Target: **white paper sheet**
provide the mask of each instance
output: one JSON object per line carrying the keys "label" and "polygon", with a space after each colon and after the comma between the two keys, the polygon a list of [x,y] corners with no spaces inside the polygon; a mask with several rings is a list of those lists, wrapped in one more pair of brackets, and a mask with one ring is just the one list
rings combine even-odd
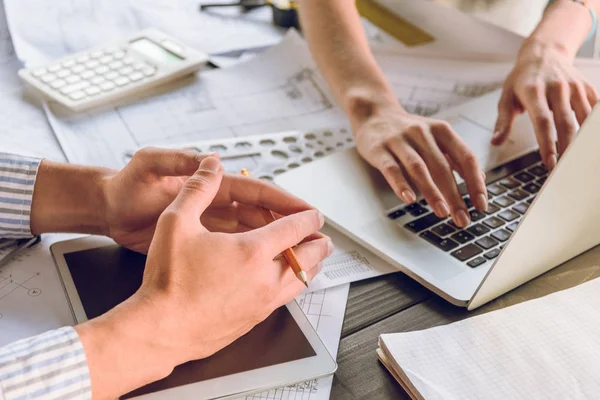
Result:
{"label": "white paper sheet", "polygon": [[41,108],[36,100],[23,94],[23,86],[17,75],[20,63],[15,56],[4,13],[4,9],[0,0],[0,95],[2,99],[0,107],[0,152],[9,152],[32,156],[45,157],[57,161],[64,161],[65,157],[61,150]]}
{"label": "white paper sheet", "polygon": [[6,9],[16,50],[20,59],[33,65],[38,64],[73,53],[87,50],[91,47],[100,46],[107,42],[121,39],[137,31],[150,27],[155,27],[191,46],[209,53],[221,52],[233,49],[248,48],[275,44],[281,39],[284,30],[273,25],[270,19],[270,9],[266,7],[241,16],[240,8],[224,9],[211,9],[207,11],[199,12],[200,1],[194,0],[55,0],[51,1],[39,0],[5,0]]}
{"label": "white paper sheet", "polygon": [[600,278],[576,287],[503,309],[455,323],[422,331],[381,335],[380,344],[385,345],[387,355],[393,358],[423,397],[428,400],[441,399],[572,399],[597,398],[600,387],[598,376],[600,365],[598,338],[600,334],[600,311],[597,306],[600,299]]}
{"label": "white paper sheet", "polygon": [[[301,295],[296,300],[309,320],[330,353],[335,358],[337,354],[348,296],[349,285],[343,285],[337,287]],[[329,400],[333,379],[333,375],[325,378],[309,381],[291,386],[280,388],[257,394],[246,396],[244,400]]]}

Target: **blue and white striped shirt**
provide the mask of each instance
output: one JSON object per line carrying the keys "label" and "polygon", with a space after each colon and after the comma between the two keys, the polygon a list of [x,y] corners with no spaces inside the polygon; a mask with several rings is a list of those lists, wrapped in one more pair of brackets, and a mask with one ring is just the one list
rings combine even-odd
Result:
{"label": "blue and white striped shirt", "polygon": [[[13,343],[0,349],[0,400],[50,399],[54,400],[91,399],[91,383],[84,350],[76,331],[71,327],[66,327]],[[20,238],[31,237],[30,218],[34,184],[40,160],[8,154],[0,153],[0,238]]]}

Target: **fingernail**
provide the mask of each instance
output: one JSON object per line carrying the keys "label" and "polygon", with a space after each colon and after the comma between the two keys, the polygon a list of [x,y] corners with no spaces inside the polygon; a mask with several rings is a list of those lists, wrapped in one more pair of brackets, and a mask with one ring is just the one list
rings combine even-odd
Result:
{"label": "fingernail", "polygon": [[482,193],[481,193],[476,196],[476,207],[480,210],[487,211],[488,207],[488,203],[486,195]]}
{"label": "fingernail", "polygon": [[328,256],[330,256],[334,251],[334,245],[332,241],[330,240],[329,240],[327,245],[328,247]]}
{"label": "fingernail", "polygon": [[557,162],[557,158],[555,154],[551,154],[548,158],[547,165],[548,169],[552,169],[556,166]]}
{"label": "fingernail", "polygon": [[447,217],[450,213],[450,211],[447,205],[444,201],[441,200],[436,203],[434,208],[435,212],[438,217]]}
{"label": "fingernail", "polygon": [[199,162],[209,157],[212,157],[220,160],[220,156],[219,153],[212,152],[212,153],[205,154],[207,153],[199,153],[195,156],[195,160]]}
{"label": "fingernail", "polygon": [[456,222],[459,227],[465,227],[469,225],[470,221],[470,219],[467,213],[463,210],[459,210],[456,214]]}
{"label": "fingernail", "polygon": [[221,165],[219,159],[211,156],[210,156],[203,159],[200,165],[200,169],[209,171],[213,173],[215,173],[219,171]]}
{"label": "fingernail", "polygon": [[325,221],[324,215],[320,212],[318,213],[319,223],[321,227],[324,225]]}
{"label": "fingernail", "polygon": [[406,203],[410,204],[416,201],[416,197],[414,193],[412,191],[408,190],[404,190],[401,194],[402,200]]}

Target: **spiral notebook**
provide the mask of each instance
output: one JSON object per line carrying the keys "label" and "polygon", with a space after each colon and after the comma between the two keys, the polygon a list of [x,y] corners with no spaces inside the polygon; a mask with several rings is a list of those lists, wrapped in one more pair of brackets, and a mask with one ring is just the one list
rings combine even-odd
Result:
{"label": "spiral notebook", "polygon": [[435,400],[440,399],[580,399],[597,398],[600,391],[600,293],[600,278],[575,287],[500,310],[447,325],[421,331],[380,335],[378,352],[379,359],[413,399]]}

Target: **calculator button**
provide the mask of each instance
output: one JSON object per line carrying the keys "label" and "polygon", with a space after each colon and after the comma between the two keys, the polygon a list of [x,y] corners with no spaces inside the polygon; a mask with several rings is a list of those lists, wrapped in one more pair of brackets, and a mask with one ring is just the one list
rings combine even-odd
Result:
{"label": "calculator button", "polygon": [[105,91],[107,91],[111,90],[115,88],[115,84],[111,82],[105,82],[101,84],[100,83],[100,88]]}
{"label": "calculator button", "polygon": [[62,63],[62,66],[66,68],[70,68],[76,65],[76,61],[73,59],[66,61]]}
{"label": "calculator button", "polygon": [[108,47],[103,51],[107,54],[111,54],[119,50],[119,48],[112,46]]}
{"label": "calculator button", "polygon": [[59,79],[54,81],[53,81],[50,86],[55,89],[59,89],[63,87],[67,84],[65,80]]}
{"label": "calculator button", "polygon": [[56,79],[57,78],[56,75],[52,74],[49,73],[41,77],[41,80],[45,83],[49,83]]}
{"label": "calculator button", "polygon": [[144,78],[144,76],[142,73],[138,72],[135,72],[129,75],[129,79],[131,79],[131,81],[138,81]]}
{"label": "calculator button", "polygon": [[80,63],[84,63],[88,61],[90,59],[88,55],[83,55],[76,58],[76,61]]}
{"label": "calculator button", "polygon": [[97,51],[90,53],[91,58],[95,58],[96,59],[102,57],[104,53],[101,51]]}
{"label": "calculator button", "polygon": [[110,70],[107,66],[102,65],[102,66],[97,67],[94,71],[98,74],[104,74]]}
{"label": "calculator button", "polygon": [[60,92],[66,95],[79,91],[81,91],[86,88],[90,86],[90,83],[86,81],[82,81],[72,85],[70,85],[61,89]]}
{"label": "calculator button", "polygon": [[111,71],[106,74],[105,75],[106,79],[113,80],[119,77],[119,76],[118,72],[112,71]]}
{"label": "calculator button", "polygon": [[73,84],[78,82],[82,80],[81,79],[80,77],[76,75],[73,75],[66,78],[66,82],[70,84]]}
{"label": "calculator button", "polygon": [[108,55],[99,59],[99,61],[103,64],[107,64],[114,60],[112,56]]}
{"label": "calculator button", "polygon": [[58,78],[64,78],[70,75],[71,75],[71,71],[70,71],[66,69],[60,69],[56,74]]}
{"label": "calculator button", "polygon": [[87,70],[80,74],[80,76],[84,79],[88,79],[92,78],[95,74],[95,72],[91,70]]}
{"label": "calculator button", "polygon": [[115,83],[119,86],[124,86],[130,82],[130,80],[126,77],[120,77],[115,80]]}
{"label": "calculator button", "polygon": [[49,66],[48,69],[49,72],[56,72],[60,70],[62,68],[60,64],[54,64],[56,65]]}
{"label": "calculator button", "polygon": [[91,96],[99,94],[101,91],[99,87],[95,86],[92,86],[85,89],[85,93]]}
{"label": "calculator button", "polygon": [[86,69],[85,66],[78,64],[71,68],[71,71],[76,74],[77,74],[85,70]]}
{"label": "calculator button", "polygon": [[68,96],[73,100],[79,100],[87,96],[86,95],[83,91],[77,91],[72,93]]}
{"label": "calculator button", "polygon": [[44,68],[39,68],[32,71],[32,75],[35,77],[40,77],[48,73],[48,71]]}
{"label": "calculator button", "polygon": [[126,65],[130,65],[134,63],[135,61],[136,60],[132,57],[128,57],[130,56],[123,58],[123,63]]}
{"label": "calculator button", "polygon": [[104,76],[96,76],[92,78],[90,82],[95,85],[97,85],[105,81],[106,80]]}
{"label": "calculator button", "polygon": [[92,69],[98,66],[99,64],[100,63],[96,60],[92,60],[87,62],[86,61],[85,66],[88,68]]}
{"label": "calculator button", "polygon": [[133,64],[133,68],[138,71],[143,69],[146,68],[147,65],[143,63],[138,62],[138,63]]}
{"label": "calculator button", "polygon": [[110,62],[109,67],[112,69],[118,69],[122,67],[123,67],[123,63],[120,61],[115,61],[111,63]]}
{"label": "calculator button", "polygon": [[113,56],[117,59],[121,59],[125,57],[126,53],[123,51],[119,51],[115,52]]}
{"label": "calculator button", "polygon": [[122,75],[127,75],[133,72],[134,71],[133,68],[129,67],[124,67],[119,70],[119,73]]}
{"label": "calculator button", "polygon": [[155,74],[156,73],[156,69],[152,67],[148,67],[143,69],[142,72],[145,76],[149,77]]}

